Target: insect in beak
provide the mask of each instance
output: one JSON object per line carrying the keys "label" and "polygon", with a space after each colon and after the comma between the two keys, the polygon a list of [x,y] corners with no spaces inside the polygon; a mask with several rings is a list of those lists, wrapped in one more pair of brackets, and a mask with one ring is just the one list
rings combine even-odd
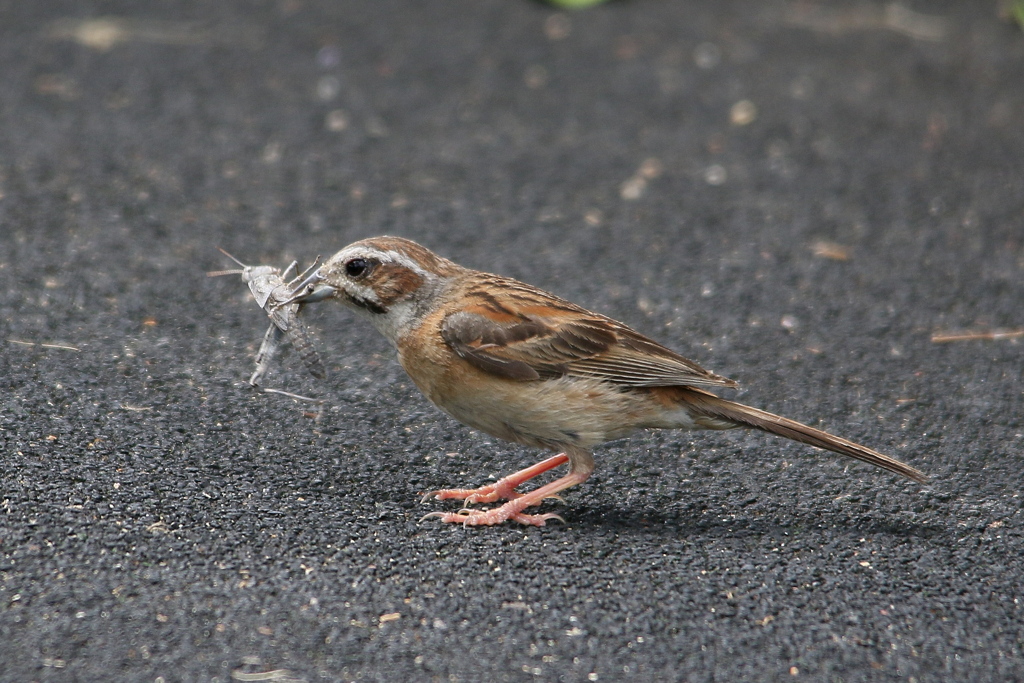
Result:
{"label": "insect in beak", "polygon": [[299,303],[314,303],[322,301],[332,296],[337,292],[336,288],[330,285],[316,285],[310,292],[295,299]]}
{"label": "insect in beak", "polygon": [[294,297],[298,293],[306,290],[324,279],[320,273],[320,269],[318,268],[314,270],[297,285],[293,290],[292,294]]}
{"label": "insect in beak", "polygon": [[338,290],[334,287],[329,285],[320,285],[316,284],[321,278],[318,273],[314,273],[296,288],[292,296],[278,305],[285,305],[293,303],[303,304],[320,302],[332,296]]}

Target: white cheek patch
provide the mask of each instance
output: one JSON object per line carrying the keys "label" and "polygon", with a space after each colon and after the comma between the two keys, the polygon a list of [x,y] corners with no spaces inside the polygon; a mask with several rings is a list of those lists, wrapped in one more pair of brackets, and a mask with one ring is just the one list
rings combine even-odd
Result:
{"label": "white cheek patch", "polygon": [[415,305],[409,301],[400,301],[392,305],[384,315],[372,315],[370,319],[375,328],[393,345],[397,347],[397,343],[402,333],[409,333],[416,324]]}
{"label": "white cheek patch", "polygon": [[382,305],[378,295],[372,287],[347,280],[343,284],[344,291],[353,298],[369,302],[378,306]]}

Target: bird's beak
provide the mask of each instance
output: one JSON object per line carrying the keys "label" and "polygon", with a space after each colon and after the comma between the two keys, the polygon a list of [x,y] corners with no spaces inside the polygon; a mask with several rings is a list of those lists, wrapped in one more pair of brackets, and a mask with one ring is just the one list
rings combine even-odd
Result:
{"label": "bird's beak", "polygon": [[281,306],[295,303],[296,304],[315,303],[331,297],[337,291],[335,287],[329,285],[321,284],[323,278],[317,269],[300,283],[292,290],[291,295],[288,299],[277,304]]}
{"label": "bird's beak", "polygon": [[298,294],[284,303],[298,303],[303,304],[319,302],[331,297],[337,292],[336,288],[330,285],[322,285],[314,285],[308,292]]}

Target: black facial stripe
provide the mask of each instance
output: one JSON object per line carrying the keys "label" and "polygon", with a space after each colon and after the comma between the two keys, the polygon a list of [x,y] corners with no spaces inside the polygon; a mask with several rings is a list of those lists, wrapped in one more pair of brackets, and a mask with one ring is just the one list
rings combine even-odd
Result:
{"label": "black facial stripe", "polygon": [[355,305],[359,307],[367,310],[375,314],[383,314],[387,313],[387,309],[380,305],[371,301],[351,295],[346,293],[347,298]]}

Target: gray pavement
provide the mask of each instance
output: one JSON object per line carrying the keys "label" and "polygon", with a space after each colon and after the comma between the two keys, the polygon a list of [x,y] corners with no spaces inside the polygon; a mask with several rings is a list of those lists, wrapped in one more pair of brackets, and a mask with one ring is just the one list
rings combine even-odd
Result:
{"label": "gray pavement", "polygon": [[[983,681],[1024,679],[1024,559],[1021,458],[1024,447],[1024,35],[989,2],[622,1],[571,14],[520,0],[223,0],[219,2],[0,2],[0,681],[424,680]],[[382,338],[344,311],[321,305],[307,315],[332,373],[323,383],[306,375],[295,353],[269,372],[265,385],[327,400],[320,406],[254,390],[246,382],[267,321],[238,278],[206,278],[206,271],[230,267],[218,245],[250,263],[308,262],[361,237],[387,233],[410,237],[463,264],[520,278],[623,321],[744,386],[730,395],[867,444],[929,472],[927,487],[784,440],[753,433],[647,433],[600,448],[596,476],[549,508],[567,519],[542,528],[461,529],[417,518],[451,503],[419,504],[421,491],[484,482],[537,460],[544,454],[492,440],[449,420],[417,393]]]}

